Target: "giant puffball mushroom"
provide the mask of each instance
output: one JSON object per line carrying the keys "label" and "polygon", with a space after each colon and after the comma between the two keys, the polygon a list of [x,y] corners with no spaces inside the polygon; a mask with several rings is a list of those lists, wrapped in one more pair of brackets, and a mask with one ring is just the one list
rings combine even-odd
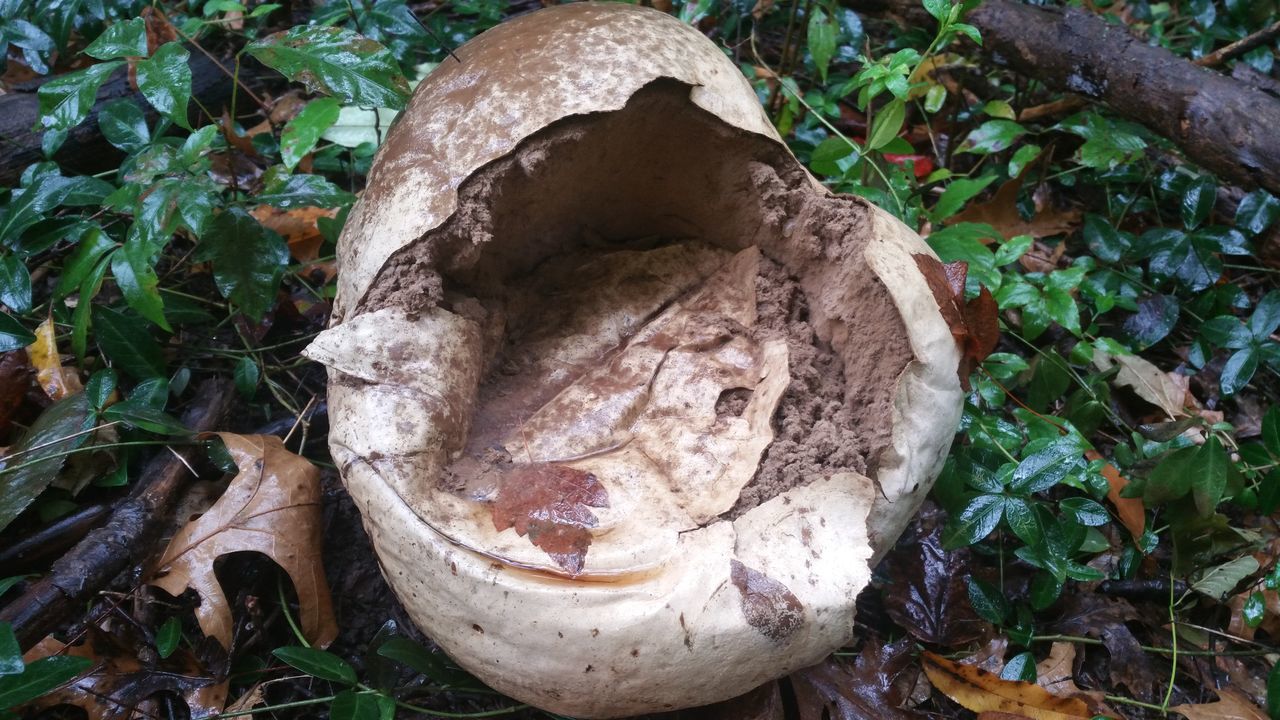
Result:
{"label": "giant puffball mushroom", "polygon": [[490,30],[463,46],[425,78],[381,149],[339,241],[340,280],[332,324],[305,352],[328,367],[331,451],[369,532],[386,578],[415,622],[458,663],[498,691],[546,710],[579,717],[608,718],[701,705],[730,698],[823,658],[851,639],[855,598],[916,509],[939,471],[957,426],[963,397],[957,374],[960,352],[920,266],[937,259],[915,233],[865,200],[829,193],[789,153],[735,63],[696,30],[656,10],[618,4],[573,4],[536,11]]}

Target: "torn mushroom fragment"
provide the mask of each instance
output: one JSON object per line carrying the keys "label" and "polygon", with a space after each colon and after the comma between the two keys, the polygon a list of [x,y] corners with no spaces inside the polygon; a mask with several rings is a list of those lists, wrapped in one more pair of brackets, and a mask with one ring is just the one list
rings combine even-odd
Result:
{"label": "torn mushroom fragment", "polygon": [[864,200],[829,194],[789,155],[733,63],[695,30],[657,11],[622,5],[577,4],[537,11],[484,33],[423,81],[402,120],[391,130],[339,241],[340,292],[332,325],[305,352],[330,368],[331,449],[368,528],[388,580],[415,621],[458,662],[499,691],[548,710],[580,717],[616,717],[722,701],[818,660],[850,639],[855,597],[931,486],[955,431],[963,398],[956,373],[962,355],[916,256],[935,258],[913,232]]}

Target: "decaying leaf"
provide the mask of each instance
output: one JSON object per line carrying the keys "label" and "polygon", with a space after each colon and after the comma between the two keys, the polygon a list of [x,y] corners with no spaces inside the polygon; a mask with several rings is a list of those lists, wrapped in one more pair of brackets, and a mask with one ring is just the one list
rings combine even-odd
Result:
{"label": "decaying leaf", "polygon": [[934,686],[962,706],[974,712],[1004,712],[1038,720],[1063,720],[1067,718],[1091,718],[1091,712],[1085,703],[1079,699],[1056,696],[1036,684],[1003,680],[999,676],[976,667],[955,662],[926,651],[922,656],[923,668]]}
{"label": "decaying leaf", "polygon": [[905,673],[916,672],[910,668],[913,660],[910,641],[905,639],[891,644],[868,642],[851,667],[832,658],[792,674],[789,678],[795,697],[800,720],[905,720],[916,715],[902,708],[907,684],[900,681]]}
{"label": "decaying leaf", "polygon": [[137,655],[136,646],[92,625],[85,632],[86,641],[75,645],[66,645],[50,636],[41,641],[23,656],[27,663],[57,654],[86,658],[94,663],[92,669],[71,682],[31,703],[33,709],[65,704],[82,708],[90,720],[113,720],[146,716],[138,708],[139,704],[160,692],[173,692],[185,699],[193,719],[216,716],[225,704],[229,683],[206,672],[194,655],[182,648],[158,665],[147,666]]}
{"label": "decaying leaf", "polygon": [[26,348],[31,363],[37,372],[37,380],[47,396],[56,401],[82,390],[83,386],[76,370],[63,367],[57,346],[54,322],[51,315],[39,325],[35,332],[36,341]]}
{"label": "decaying leaf", "polygon": [[253,550],[267,555],[288,573],[297,591],[303,633],[314,645],[325,646],[336,637],[337,629],[321,558],[321,515],[318,471],[310,462],[285,450],[282,440],[274,436],[218,433],[240,470],[220,499],[203,516],[185,526],[166,547],[151,583],[175,596],[192,587],[203,599],[196,616],[205,634],[216,639],[224,648],[230,649],[232,641],[232,615],[228,603],[214,572],[214,560],[227,553]]}
{"label": "decaying leaf", "polygon": [[1054,642],[1047,658],[1036,665],[1037,683],[1054,695],[1079,699],[1086,704],[1094,715],[1101,715],[1109,717],[1120,717],[1105,702],[1105,692],[1082,689],[1076,685],[1074,669],[1076,654],[1076,646],[1069,642]]}
{"label": "decaying leaf", "polygon": [[1100,639],[1110,656],[1108,667],[1111,682],[1128,687],[1139,699],[1149,701],[1153,699],[1157,678],[1149,656],[1125,623],[1140,619],[1138,611],[1124,599],[1111,599],[1095,594],[1073,594],[1067,597],[1064,617],[1056,627],[1062,634],[1079,635]]}
{"label": "decaying leaf", "polygon": [[1059,210],[1053,206],[1047,194],[1039,186],[1033,194],[1034,212],[1030,220],[1024,220],[1018,208],[1018,198],[1026,171],[1035,164],[1029,161],[1020,175],[1003,183],[988,201],[972,204],[950,219],[949,223],[967,222],[988,224],[995,228],[1005,239],[1026,234],[1038,238],[1068,233],[1076,227],[1081,216],[1079,209]]}
{"label": "decaying leaf", "polygon": [[965,549],[949,551],[943,547],[941,521],[927,528],[926,523],[922,522],[900,540],[885,564],[890,579],[885,595],[892,599],[885,607],[887,614],[919,641],[950,647],[967,644],[980,638],[989,626],[977,616],[969,599],[967,581],[971,573],[969,552]]}
{"label": "decaying leaf", "polygon": [[1098,351],[1094,357],[1094,365],[1104,371],[1117,364],[1121,367],[1114,381],[1116,385],[1130,388],[1141,398],[1161,409],[1172,419],[1186,416],[1185,401],[1186,390],[1183,384],[1148,361],[1134,355],[1119,355],[1114,358]]}
{"label": "decaying leaf", "polygon": [[1170,707],[1170,711],[1180,714],[1192,720],[1268,720],[1267,714],[1260,708],[1249,700],[1244,694],[1232,687],[1217,689],[1218,701],[1213,703],[1197,704],[1187,704]]}
{"label": "decaying leaf", "polygon": [[[1128,481],[1119,472],[1113,464],[1108,463],[1102,467],[1102,474],[1108,482],[1109,489],[1107,496],[1115,509],[1122,523],[1135,539],[1141,538],[1145,530],[1145,508],[1141,498],[1129,498],[1121,496],[1121,491],[1128,485]],[[1102,459],[1102,455],[1094,450],[1089,450],[1084,454],[1089,461],[1094,461]]]}
{"label": "decaying leaf", "polygon": [[12,416],[22,406],[31,380],[32,371],[25,349],[0,354],[0,438],[10,430]]}
{"label": "decaying leaf", "polygon": [[538,463],[526,465],[516,465],[501,478],[496,499],[490,506],[495,529],[500,532],[511,527],[544,551],[569,573],[575,575],[581,572],[591,540],[590,528],[597,527],[598,519],[588,508],[608,508],[608,494],[595,475],[563,465]]}
{"label": "decaying leaf", "polygon": [[306,263],[316,260],[324,238],[317,226],[317,220],[322,217],[331,218],[336,216],[338,210],[315,207],[299,207],[286,210],[267,205],[260,205],[252,210],[251,214],[264,226],[278,233],[286,240],[292,257],[299,262]]}
{"label": "decaying leaf", "polygon": [[984,286],[975,299],[965,302],[965,287],[967,276],[967,263],[955,262],[944,264],[929,255],[915,254],[914,258],[919,269],[926,279],[940,310],[961,350],[961,360],[957,371],[963,388],[969,390],[968,379],[973,370],[994,350],[999,340],[998,307],[991,293]]}

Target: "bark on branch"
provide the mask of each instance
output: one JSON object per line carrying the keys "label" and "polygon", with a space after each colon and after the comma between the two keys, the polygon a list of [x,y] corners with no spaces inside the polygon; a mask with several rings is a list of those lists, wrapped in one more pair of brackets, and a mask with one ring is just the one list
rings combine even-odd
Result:
{"label": "bark on branch", "polygon": [[[1072,92],[1103,103],[1121,115],[1143,125],[1177,143],[1191,160],[1231,182],[1280,194],[1280,101],[1254,86],[1200,66],[1163,49],[1148,45],[1124,28],[1085,11],[1024,5],[1012,0],[986,0],[966,18],[982,32],[985,51],[996,61],[1055,90]],[[864,12],[894,14],[913,24],[931,22],[915,0],[843,0],[849,6]]]}

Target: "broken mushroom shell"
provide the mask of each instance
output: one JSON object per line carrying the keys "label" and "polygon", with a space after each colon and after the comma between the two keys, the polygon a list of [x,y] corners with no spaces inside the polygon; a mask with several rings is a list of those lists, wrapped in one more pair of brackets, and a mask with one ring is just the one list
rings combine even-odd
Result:
{"label": "broken mushroom shell", "polygon": [[960,352],[916,259],[934,255],[913,231],[863,199],[829,193],[790,155],[736,65],[698,31],[656,10],[618,4],[575,4],[539,10],[482,33],[424,79],[383,145],[339,242],[340,283],[332,324],[305,352],[329,367],[330,447],[392,587],[414,621],[463,667],[506,695],[550,711],[596,719],[695,706],[730,698],[821,659],[851,639],[855,598],[932,485],[957,427],[963,397],[957,374]]}

